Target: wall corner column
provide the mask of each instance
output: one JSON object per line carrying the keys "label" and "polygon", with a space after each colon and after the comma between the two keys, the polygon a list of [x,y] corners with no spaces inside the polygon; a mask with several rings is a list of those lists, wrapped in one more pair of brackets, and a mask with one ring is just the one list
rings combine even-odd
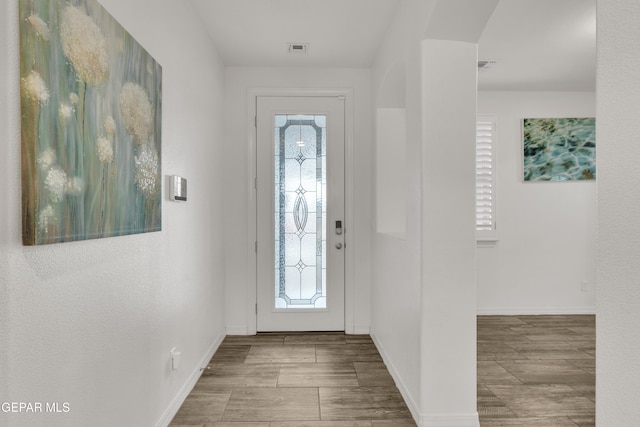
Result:
{"label": "wall corner column", "polygon": [[423,128],[422,151],[422,197],[421,324],[421,394],[420,398],[421,426],[441,426],[478,427],[479,423],[476,404],[476,258],[475,223],[475,135],[477,84],[477,43],[443,40],[422,40],[422,108]]}
{"label": "wall corner column", "polygon": [[640,160],[640,145],[638,139],[640,124],[637,118],[640,111],[640,57],[637,53],[640,48],[640,31],[637,24],[640,19],[640,3],[636,0],[597,0],[597,85],[596,105],[597,115],[596,131],[597,147],[597,224],[596,351],[596,425],[609,426],[635,425],[640,418],[640,407],[637,403],[640,398],[640,335],[637,330],[640,319],[640,213],[638,201],[640,197],[640,178],[637,173]]}

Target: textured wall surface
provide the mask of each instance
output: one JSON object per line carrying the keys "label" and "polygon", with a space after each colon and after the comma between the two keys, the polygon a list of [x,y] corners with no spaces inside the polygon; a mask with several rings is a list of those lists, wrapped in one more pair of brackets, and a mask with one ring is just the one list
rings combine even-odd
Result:
{"label": "textured wall surface", "polygon": [[475,142],[477,84],[476,80],[477,44],[445,40],[425,40],[422,44],[423,63],[422,80],[424,129],[422,151],[422,196],[421,349],[421,398],[422,424],[426,426],[446,425],[457,419],[461,425],[477,425],[476,396],[476,247],[474,218],[475,214]]}
{"label": "textured wall surface", "polygon": [[[421,264],[421,193],[422,107],[421,78],[421,41],[425,23],[433,6],[431,1],[416,0],[404,2],[389,29],[380,49],[372,70],[375,107],[404,106],[406,122],[405,161],[406,189],[405,223],[398,226],[405,231],[404,236],[377,232],[372,235],[371,333],[416,420],[420,418],[420,346],[421,284],[420,280]],[[375,166],[379,159],[374,159],[374,176],[379,177]],[[374,186],[374,199],[380,194]],[[402,77],[395,81],[394,74]]]}
{"label": "textured wall surface", "polygon": [[[68,413],[22,413],[0,412],[0,425],[15,426],[50,425],[128,425],[151,426],[160,421],[200,367],[203,358],[223,335],[224,272],[222,242],[222,173],[221,136],[223,69],[210,42],[188,2],[107,0],[100,2],[163,67],[163,175],[178,174],[189,179],[189,202],[183,203],[168,202],[163,189],[163,231],[138,235],[32,247],[22,247],[20,216],[20,145],[17,0],[0,2],[1,29],[0,34],[0,177],[0,402],[51,403],[68,404]],[[170,371],[169,352],[174,346],[183,354],[180,370]]]}
{"label": "textured wall surface", "polygon": [[640,323],[640,218],[640,177],[637,172],[640,161],[640,122],[638,118],[640,111],[640,54],[640,32],[637,24],[640,20],[640,3],[635,0],[598,0],[598,58],[597,81],[598,194],[597,305],[597,386],[596,416],[597,425],[606,426],[636,425],[640,419],[640,356],[640,335],[637,330]]}

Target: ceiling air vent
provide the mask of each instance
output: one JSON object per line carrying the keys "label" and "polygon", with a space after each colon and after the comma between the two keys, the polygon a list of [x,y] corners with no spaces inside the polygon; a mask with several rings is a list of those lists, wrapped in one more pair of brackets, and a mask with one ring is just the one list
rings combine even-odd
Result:
{"label": "ceiling air vent", "polygon": [[478,66],[478,70],[485,70],[491,68],[495,65],[497,61],[493,60],[479,60],[477,66]]}
{"label": "ceiling air vent", "polygon": [[288,46],[288,52],[291,54],[307,54],[309,45],[306,43],[289,43]]}

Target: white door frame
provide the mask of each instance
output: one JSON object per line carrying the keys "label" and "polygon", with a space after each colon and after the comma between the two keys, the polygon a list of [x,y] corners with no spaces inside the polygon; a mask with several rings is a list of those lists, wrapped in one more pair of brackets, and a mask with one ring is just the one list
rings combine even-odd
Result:
{"label": "white door frame", "polygon": [[345,333],[350,334],[355,333],[355,275],[354,262],[355,258],[353,202],[354,198],[354,180],[353,171],[354,157],[353,148],[354,108],[353,89],[346,88],[326,89],[297,89],[293,88],[271,89],[264,89],[256,88],[248,90],[247,102],[248,166],[248,174],[247,178],[249,199],[248,204],[248,222],[247,226],[248,234],[247,248],[248,262],[247,291],[247,334],[252,335],[257,334],[257,318],[256,314],[257,302],[257,255],[256,251],[257,231],[257,214],[256,191],[257,162],[256,153],[257,146],[256,109],[256,97],[261,96],[305,97],[320,96],[345,96],[345,222],[344,226],[345,240]]}

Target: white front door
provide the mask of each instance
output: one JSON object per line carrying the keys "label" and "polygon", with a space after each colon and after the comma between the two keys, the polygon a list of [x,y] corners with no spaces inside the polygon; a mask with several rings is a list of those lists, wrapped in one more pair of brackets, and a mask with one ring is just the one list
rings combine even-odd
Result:
{"label": "white front door", "polygon": [[344,218],[344,166],[345,120],[344,97],[329,96],[282,97],[272,96],[258,96],[256,100],[257,125],[257,331],[344,331],[344,325],[345,229]]}

